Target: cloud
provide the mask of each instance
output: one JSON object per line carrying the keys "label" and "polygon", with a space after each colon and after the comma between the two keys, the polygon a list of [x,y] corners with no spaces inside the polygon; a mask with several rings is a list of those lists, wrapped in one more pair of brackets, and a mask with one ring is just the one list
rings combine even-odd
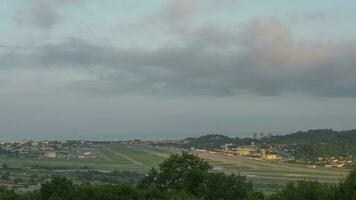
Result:
{"label": "cloud", "polygon": [[75,4],[80,4],[84,1],[80,0],[53,0],[55,1],[47,0],[33,0],[25,7],[18,10],[15,14],[14,18],[16,22],[22,25],[31,25],[39,28],[46,29],[50,29],[56,25],[61,21],[62,17],[59,10],[64,6]]}
{"label": "cloud", "polygon": [[336,16],[337,18],[337,14],[332,12],[329,12],[315,11],[313,12],[295,13],[290,13],[286,15],[286,19],[291,22],[295,24],[299,24],[309,22],[318,22],[325,21],[331,18]]}
{"label": "cloud", "polygon": [[210,15],[218,14],[221,11],[226,13],[226,8],[233,8],[237,6],[239,2],[238,0],[222,0],[218,1],[214,0],[168,0],[158,11],[152,14],[147,15],[143,23],[141,24],[148,24],[156,26],[158,25],[164,28],[167,28],[175,30],[184,27],[188,27],[189,25],[194,23],[196,19],[200,19]]}
{"label": "cloud", "polygon": [[12,47],[8,45],[0,44],[0,48],[8,49]]}
{"label": "cloud", "polygon": [[163,9],[163,11],[165,11],[164,15],[172,20],[176,20],[180,18],[183,18],[188,17],[194,14],[198,7],[199,8],[202,3],[202,1],[200,0],[171,0],[173,1],[168,1],[168,2]]}
{"label": "cloud", "polygon": [[177,33],[178,43],[164,45],[156,49],[150,49],[122,48],[108,44],[100,44],[74,38],[54,43],[45,44],[25,51],[9,50],[7,54],[0,55],[0,66],[27,67],[40,68],[44,70],[63,69],[77,69],[79,74],[84,72],[88,75],[83,79],[66,80],[62,85],[72,91],[104,95],[139,94],[153,95],[226,96],[243,94],[266,95],[282,95],[288,93],[297,93],[306,95],[344,97],[349,96],[356,97],[356,71],[355,67],[356,41],[346,41],[337,43],[319,44],[303,44],[295,42],[288,28],[279,21],[272,19],[255,19],[243,26],[229,28],[216,26],[205,26],[190,28]]}
{"label": "cloud", "polygon": [[38,27],[46,29],[52,28],[54,25],[58,23],[60,18],[59,15],[51,5],[47,3],[41,2],[40,2],[30,6],[30,7],[18,13],[17,12],[16,21],[21,24],[30,24],[35,26]]}

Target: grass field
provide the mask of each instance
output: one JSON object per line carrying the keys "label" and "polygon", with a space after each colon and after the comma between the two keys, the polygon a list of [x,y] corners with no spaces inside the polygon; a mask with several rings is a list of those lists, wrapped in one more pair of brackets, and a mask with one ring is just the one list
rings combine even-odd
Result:
{"label": "grass field", "polygon": [[[134,145],[112,144],[111,145],[91,146],[88,150],[92,151],[96,157],[95,159],[61,159],[57,158],[53,159],[25,158],[0,158],[0,163],[6,162],[10,167],[27,168],[34,165],[45,166],[75,168],[87,168],[99,170],[115,171],[134,171],[142,173],[147,172],[150,168],[155,167],[170,155],[174,150],[144,145]],[[253,160],[243,157],[218,155],[216,154],[204,154],[197,155],[208,160],[212,165],[217,166],[225,172],[239,174],[246,176],[248,180],[252,182],[256,187],[265,191],[274,191],[289,182],[303,179],[306,180],[316,180],[324,182],[333,183],[337,182],[348,174],[347,169],[329,169],[321,167],[314,169],[309,169],[301,165],[290,164],[278,162],[261,161]]]}
{"label": "grass field", "polygon": [[215,166],[222,168],[225,172],[239,174],[246,176],[248,180],[252,182],[258,188],[269,191],[273,191],[280,188],[288,182],[300,180],[315,180],[328,183],[337,183],[348,174],[349,170],[343,169],[329,168],[319,167],[315,169],[310,169],[303,165],[284,163],[276,161],[268,161],[252,160],[245,157],[220,155],[214,154],[200,153],[199,156],[208,160]]}
{"label": "grass field", "polygon": [[64,159],[57,158],[51,159],[29,158],[6,158],[0,157],[0,163],[6,162],[10,166],[20,168],[25,168],[32,165],[45,166],[61,166],[77,168],[86,167],[91,169],[104,170],[130,171],[147,172],[151,167],[155,167],[163,160],[169,156],[170,152],[159,149],[153,147],[142,146],[136,145],[136,146],[116,144],[100,146],[93,146],[88,149],[96,155],[95,159]]}

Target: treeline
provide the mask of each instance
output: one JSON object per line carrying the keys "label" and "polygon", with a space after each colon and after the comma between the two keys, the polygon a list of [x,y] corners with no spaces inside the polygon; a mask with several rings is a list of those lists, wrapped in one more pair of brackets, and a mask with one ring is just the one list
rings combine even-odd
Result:
{"label": "treeline", "polygon": [[140,173],[136,172],[126,171],[118,171],[106,172],[102,172],[95,170],[89,170],[87,171],[77,171],[69,172],[68,175],[72,177],[74,177],[78,180],[82,182],[85,181],[90,181],[88,182],[94,181],[98,181],[104,183],[118,183],[133,184],[138,184],[144,175]]}
{"label": "treeline", "polygon": [[356,200],[356,171],[352,172],[347,178],[338,185],[334,185],[308,181],[300,181],[288,184],[284,189],[272,195],[266,196],[262,192],[255,190],[251,184],[244,177],[236,175],[230,175],[212,172],[211,167],[205,160],[191,154],[183,153],[180,155],[173,155],[159,165],[158,169],[153,169],[136,185],[112,184],[96,184],[85,182],[79,184],[75,184],[70,180],[64,177],[55,177],[51,180],[43,183],[39,190],[21,194],[15,192],[3,187],[0,188],[0,199],[3,200],[142,200],[147,199],[156,200],[245,200]]}

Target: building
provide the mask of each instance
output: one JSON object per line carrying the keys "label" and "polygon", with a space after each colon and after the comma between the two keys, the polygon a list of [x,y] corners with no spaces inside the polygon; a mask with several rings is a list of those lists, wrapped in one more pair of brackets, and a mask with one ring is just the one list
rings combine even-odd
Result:
{"label": "building", "polygon": [[95,158],[95,155],[91,152],[83,152],[77,157],[80,159],[91,159]]}
{"label": "building", "polygon": [[56,152],[47,152],[44,154],[44,158],[56,158]]}
{"label": "building", "polygon": [[18,143],[21,145],[23,145],[27,143],[27,140],[22,140]]}
{"label": "building", "polygon": [[276,154],[267,154],[265,157],[266,160],[277,160],[278,159]]}
{"label": "building", "polygon": [[266,153],[266,150],[265,149],[261,149],[260,152],[261,159],[268,160],[277,160],[278,158],[276,154],[272,153]]}
{"label": "building", "polygon": [[236,151],[237,155],[244,156],[249,156],[251,153],[255,151],[253,148],[249,147],[238,147]]}
{"label": "building", "polygon": [[83,152],[83,155],[88,156],[92,156],[94,154],[91,152]]}
{"label": "building", "polygon": [[340,168],[344,167],[344,164],[327,164],[323,166],[326,168]]}
{"label": "building", "polygon": [[232,144],[224,144],[224,150],[226,151],[230,150],[230,146],[232,146]]}
{"label": "building", "polygon": [[206,153],[209,152],[205,149],[194,149],[195,152],[200,153]]}
{"label": "building", "polygon": [[261,149],[260,153],[261,152],[260,154],[261,156],[261,159],[265,159],[266,155],[266,150],[265,149]]}
{"label": "building", "polygon": [[44,146],[49,146],[49,141],[45,140],[46,141],[42,141],[41,144]]}
{"label": "building", "polygon": [[39,143],[35,141],[32,141],[31,144],[32,147],[38,147]]}
{"label": "building", "polygon": [[307,168],[314,169],[318,167],[315,165],[307,165]]}

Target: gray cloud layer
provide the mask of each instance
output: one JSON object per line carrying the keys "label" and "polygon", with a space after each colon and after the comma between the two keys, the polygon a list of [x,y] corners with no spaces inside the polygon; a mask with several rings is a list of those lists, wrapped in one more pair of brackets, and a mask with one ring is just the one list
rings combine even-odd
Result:
{"label": "gray cloud layer", "polygon": [[267,8],[262,9],[262,3],[233,0],[169,0],[160,2],[135,5],[134,1],[46,0],[32,0],[6,3],[4,15],[10,16],[0,19],[5,27],[0,33],[0,136],[10,138],[47,139],[52,136],[65,139],[74,138],[96,138],[123,139],[129,137],[175,137],[179,138],[207,132],[230,133],[269,131],[289,132],[314,128],[352,129],[356,118],[355,98],[356,94],[356,41],[352,34],[351,21],[346,19],[353,12],[345,9],[345,5],[334,9],[329,7],[304,9],[305,3],[289,5],[272,1]]}
{"label": "gray cloud layer", "polygon": [[249,93],[261,95],[277,95],[287,93],[299,93],[311,95],[332,96],[356,96],[356,41],[348,41],[332,44],[312,44],[298,43],[293,40],[288,28],[276,20],[269,19],[267,20],[254,20],[239,28],[227,28],[212,26],[193,28],[186,27],[177,32],[178,43],[174,45],[168,44],[154,50],[142,49],[125,49],[107,44],[96,44],[75,38],[55,43],[45,44],[25,50],[13,49],[0,54],[0,65],[21,68],[31,68],[52,69],[69,68],[85,70],[90,74],[89,79],[69,82],[67,86],[76,91],[99,93],[106,94],[141,93],[156,95],[201,95],[222,96]]}
{"label": "gray cloud layer", "polygon": [[78,4],[84,2],[81,0],[33,0],[30,4],[21,9],[16,12],[14,18],[16,22],[22,25],[26,24],[27,25],[32,25],[39,28],[46,29],[50,29],[60,22],[62,18],[62,16],[59,11],[62,7],[71,4]]}

